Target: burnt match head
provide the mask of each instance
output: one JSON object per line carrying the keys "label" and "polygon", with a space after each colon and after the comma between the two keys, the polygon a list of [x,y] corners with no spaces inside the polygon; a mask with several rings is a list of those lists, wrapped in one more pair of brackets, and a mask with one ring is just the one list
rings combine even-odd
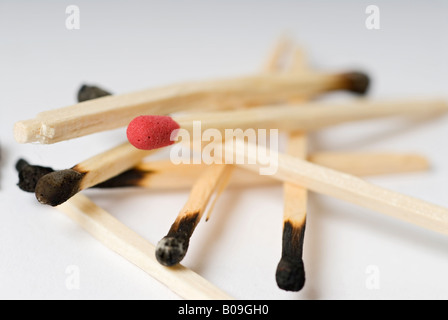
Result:
{"label": "burnt match head", "polygon": [[182,238],[180,237],[166,236],[159,241],[157,245],[155,254],[157,259],[159,263],[165,266],[172,266],[177,264],[183,259],[187,252],[189,243],[189,239]]}
{"label": "burnt match head", "polygon": [[343,79],[346,83],[347,90],[348,90],[353,93],[361,95],[365,95],[367,92],[370,85],[370,79],[368,75],[364,73],[360,72],[351,72],[342,74]]}
{"label": "burnt match head", "polygon": [[28,192],[35,192],[36,185],[40,178],[47,174],[54,172],[53,168],[34,165],[30,165],[27,161],[23,159],[19,159],[16,164],[16,169],[18,172],[19,181],[17,185],[22,190]]}
{"label": "burnt match head", "polygon": [[280,262],[278,264],[276,272],[276,279],[278,287],[281,289],[289,291],[299,291],[304,287],[305,281],[305,271],[302,257],[303,253],[304,236],[306,225],[306,219],[292,221],[287,218],[284,222],[282,241],[282,254]]}
{"label": "burnt match head", "polygon": [[61,204],[80,191],[80,184],[84,175],[84,174],[72,169],[67,169],[65,170],[55,171],[44,176],[38,181],[35,190],[35,194],[38,201],[43,204],[47,204],[52,206],[56,206]]}
{"label": "burnt match head", "polygon": [[81,102],[96,99],[102,97],[111,95],[111,93],[96,86],[82,85],[79,90],[77,96],[78,103],[79,102]]}
{"label": "burnt match head", "polygon": [[304,264],[302,259],[297,259],[295,260],[286,258],[282,258],[279,263],[277,267],[276,274],[276,281],[279,288],[284,290],[291,291],[300,291],[304,287],[305,281],[305,273]]}

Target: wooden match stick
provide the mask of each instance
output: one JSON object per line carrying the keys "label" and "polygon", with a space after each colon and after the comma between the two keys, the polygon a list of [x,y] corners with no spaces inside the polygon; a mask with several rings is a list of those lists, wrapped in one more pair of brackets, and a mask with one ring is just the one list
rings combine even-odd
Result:
{"label": "wooden match stick", "polygon": [[56,208],[65,214],[107,247],[122,256],[165,285],[174,292],[184,299],[195,300],[223,300],[234,299],[227,294],[193,271],[181,265],[170,268],[166,268],[160,265],[154,257],[155,251],[155,247],[149,242],[119,221],[103,209],[99,207],[85,196],[81,194],[77,194],[68,201]]}
{"label": "wooden match stick", "polygon": [[311,102],[298,105],[274,106],[259,107],[243,110],[188,114],[176,117],[147,115],[137,117],[130,122],[127,130],[128,140],[137,148],[143,149],[158,148],[173,144],[176,138],[176,131],[180,128],[186,130],[191,137],[199,130],[216,129],[223,133],[227,129],[277,129],[283,131],[310,131],[354,121],[375,119],[394,116],[406,116],[441,113],[448,111],[448,102],[440,99],[424,100],[367,101],[359,99],[358,101],[342,104],[336,104]]}
{"label": "wooden match stick", "polygon": [[[282,245],[282,254],[276,270],[276,281],[279,288],[289,291],[299,291],[304,287],[306,279],[305,266],[303,260],[303,252],[306,224],[308,197],[308,193],[306,189],[300,186],[286,182],[283,186],[284,194],[284,207],[283,222]],[[306,132],[300,131],[295,131],[288,134],[287,153],[298,158],[307,159],[307,137]],[[306,70],[304,53],[296,47],[292,52],[292,60],[287,72],[303,73]],[[298,97],[289,101],[293,103],[305,101],[307,97]]]}
{"label": "wooden match stick", "polygon": [[[429,169],[428,159],[421,155],[412,153],[334,152],[317,152],[309,155],[307,160],[313,163],[357,176],[369,176],[424,171]],[[169,160],[159,160],[157,161],[148,161],[140,163],[134,167],[103,182],[92,186],[92,188],[115,188],[138,187],[154,190],[169,190],[191,188],[202,172],[207,168],[207,164],[175,164]],[[21,190],[34,193],[37,182],[42,176],[55,171],[53,168],[30,164],[25,159],[19,159],[16,165],[19,179],[18,185]],[[236,168],[228,185],[234,187],[267,185],[279,182],[267,176],[263,176],[240,168]]]}
{"label": "wooden match stick", "polygon": [[278,179],[285,182],[289,182],[299,185],[316,192],[327,195],[368,208],[433,231],[448,234],[448,209],[434,204],[377,186],[354,176],[308,162],[299,158],[269,150],[262,146],[245,142],[237,137],[234,141],[226,141],[223,150],[223,156],[231,157],[235,156],[239,159],[244,159],[243,163],[236,163],[235,165],[254,171],[259,171],[263,166],[263,162],[258,158],[258,154],[267,154],[269,160],[276,161],[278,169],[271,177]]}
{"label": "wooden match stick", "polygon": [[135,148],[127,142],[86,160],[76,165],[69,169],[61,170],[49,173],[41,177],[38,181],[35,188],[35,193],[36,197],[40,203],[56,206],[61,204],[80,191],[86,189],[109,179],[135,166],[152,153],[149,151],[139,150]]}
{"label": "wooden match stick", "polygon": [[125,126],[138,115],[149,114],[164,115],[176,112],[190,110],[217,110],[238,108],[242,106],[267,104],[286,99],[297,94],[315,95],[324,92],[339,90],[347,90],[361,94],[367,90],[369,79],[365,74],[358,72],[330,74],[314,73],[305,77],[300,75],[259,75],[229,79],[178,84],[161,88],[151,89],[125,94],[104,97],[67,107],[39,113],[36,118],[17,122],[14,127],[14,136],[18,143],[38,142],[48,144],[79,137],[97,132],[114,129]]}
{"label": "wooden match stick", "polygon": [[190,193],[188,200],[172,225],[167,235],[158,242],[155,253],[158,261],[165,266],[172,266],[178,264],[184,257],[188,249],[190,238],[193,232],[201,218],[212,195],[217,189],[221,180],[217,178],[227,175],[232,170],[233,166],[213,164],[208,166],[195,183]]}

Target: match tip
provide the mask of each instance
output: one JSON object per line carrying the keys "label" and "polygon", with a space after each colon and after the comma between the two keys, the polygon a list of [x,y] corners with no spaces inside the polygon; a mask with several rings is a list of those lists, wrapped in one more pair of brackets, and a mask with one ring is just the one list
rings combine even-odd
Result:
{"label": "match tip", "polygon": [[25,160],[21,158],[16,162],[16,163],[15,167],[18,172],[20,172],[24,167],[29,166],[29,163]]}
{"label": "match tip", "polygon": [[127,137],[129,142],[138,149],[149,150],[160,148],[168,146],[174,143],[171,138],[171,135],[173,131],[180,128],[179,124],[170,117],[166,116],[145,115],[134,118],[129,124],[127,128]]}
{"label": "match tip", "polygon": [[294,260],[282,258],[279,263],[277,267],[276,276],[276,281],[279,288],[284,290],[291,291],[300,291],[304,287],[305,281],[305,273],[303,261],[302,259]]}
{"label": "match tip", "polygon": [[37,199],[40,203],[55,206],[62,204],[74,195],[80,190],[80,183],[84,175],[81,173],[72,169],[67,169],[65,170],[57,171],[47,174],[40,178],[35,187],[35,194]]}
{"label": "match tip", "polygon": [[369,76],[365,73],[359,72],[349,72],[351,73],[347,73],[343,74],[343,78],[347,83],[347,89],[352,92],[361,95],[365,95],[367,92],[369,88],[370,84],[370,80]]}
{"label": "match tip", "polygon": [[111,95],[111,93],[96,86],[91,86],[84,84],[83,84],[78,91],[77,98],[78,102],[81,102],[96,99],[102,97]]}
{"label": "match tip", "polygon": [[35,190],[37,183],[41,178],[47,174],[54,172],[53,168],[34,165],[30,165],[28,162],[23,159],[19,159],[16,164],[16,169],[18,172],[19,181],[17,184],[20,189],[26,192],[35,192]]}
{"label": "match tip", "polygon": [[156,247],[156,258],[161,265],[168,266],[172,266],[177,264],[183,259],[186,254],[188,247],[188,241],[177,237],[172,237],[166,236],[159,241]]}

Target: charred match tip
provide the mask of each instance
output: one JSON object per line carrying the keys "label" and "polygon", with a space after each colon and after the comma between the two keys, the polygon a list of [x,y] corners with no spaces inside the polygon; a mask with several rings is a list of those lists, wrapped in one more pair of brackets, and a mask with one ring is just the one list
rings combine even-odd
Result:
{"label": "charred match tip", "polygon": [[18,172],[19,172],[25,167],[30,165],[27,161],[21,158],[16,162],[16,163],[15,167]]}
{"label": "charred match tip", "polygon": [[144,150],[153,150],[171,145],[175,142],[171,138],[173,131],[180,128],[179,124],[169,116],[143,115],[135,118],[130,122],[127,128],[127,137],[129,142],[136,148]]}
{"label": "charred match tip", "polygon": [[352,92],[361,95],[365,95],[367,92],[369,88],[370,84],[370,80],[369,76],[365,73],[359,72],[352,72],[348,73],[345,73],[342,75],[344,79],[347,83],[347,89]]}
{"label": "charred match tip", "polygon": [[166,236],[159,241],[157,245],[155,254],[157,259],[159,263],[165,266],[172,266],[177,264],[183,259],[186,254],[190,240],[180,237]]}
{"label": "charred match tip", "polygon": [[302,259],[298,259],[294,260],[286,258],[282,258],[279,263],[277,267],[276,276],[276,280],[278,287],[284,290],[291,291],[300,291],[304,287],[305,283],[305,275],[304,264]]}
{"label": "charred match tip", "polygon": [[102,97],[112,95],[109,92],[96,86],[91,86],[83,84],[80,88],[78,92],[77,97],[78,102],[81,102],[99,98]]}
{"label": "charred match tip", "polygon": [[299,291],[305,286],[305,271],[302,256],[303,251],[304,235],[306,224],[306,220],[293,222],[288,219],[284,223],[283,229],[282,250],[282,254],[280,262],[278,264],[276,272],[276,279],[278,287],[281,289],[289,291]]}
{"label": "charred match tip", "polygon": [[35,194],[37,199],[40,203],[55,206],[59,205],[66,201],[74,195],[80,190],[80,184],[84,175],[84,174],[72,169],[67,169],[50,173],[40,178],[35,187]]}
{"label": "charred match tip", "polygon": [[41,178],[47,174],[54,172],[53,168],[34,165],[30,165],[27,161],[23,159],[19,159],[16,164],[16,170],[18,171],[19,181],[17,184],[20,189],[27,192],[35,192],[36,184]]}

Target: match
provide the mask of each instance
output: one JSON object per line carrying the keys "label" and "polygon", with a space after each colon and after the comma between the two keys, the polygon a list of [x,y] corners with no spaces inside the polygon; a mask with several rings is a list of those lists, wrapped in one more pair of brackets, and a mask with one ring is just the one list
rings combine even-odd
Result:
{"label": "match", "polygon": [[331,74],[317,73],[306,75],[258,75],[229,79],[178,84],[154,89],[149,89],[125,94],[106,96],[101,98],[83,102],[70,106],[39,113],[35,118],[17,122],[14,127],[14,136],[17,142],[22,143],[38,142],[45,144],[50,144],[83,136],[94,133],[126,126],[136,116],[145,114],[164,115],[181,111],[198,111],[232,109],[246,106],[267,104],[298,95],[316,95],[323,92],[342,90],[346,90],[357,93],[361,93],[367,90],[369,79],[364,73],[356,72],[347,72]]}
{"label": "match", "polygon": [[226,165],[212,164],[207,167],[194,184],[187,201],[175,220],[166,236],[159,241],[156,248],[156,258],[162,265],[171,266],[178,264],[183,259],[187,252],[190,239],[198,223],[202,217],[208,203],[211,197],[218,189],[222,181],[221,177],[229,175],[233,167]]}
{"label": "match", "polygon": [[[309,155],[307,160],[313,163],[357,176],[373,176],[404,173],[421,172],[429,169],[429,160],[422,155],[414,153],[357,152],[317,152]],[[94,184],[91,188],[109,189],[114,188],[127,188],[131,187],[144,188],[156,191],[165,191],[191,188],[195,182],[208,165],[203,163],[199,164],[174,164],[171,160],[143,161],[134,167],[98,184]],[[23,159],[19,159],[16,164],[19,181],[17,185],[22,191],[34,193],[37,182],[45,175],[58,170],[49,167],[34,165]],[[279,184],[277,180],[239,168],[235,168],[229,183],[229,187],[253,187],[265,185]]]}
{"label": "match", "polygon": [[[279,288],[289,291],[299,291],[304,287],[306,279],[305,270],[305,265],[303,261],[303,252],[306,224],[308,197],[308,193],[306,189],[300,186],[287,182],[283,184],[284,200],[283,226],[282,241],[282,249],[281,258],[277,266],[276,273],[276,281]],[[293,156],[306,159],[307,155],[307,144],[308,144],[306,132],[302,131],[294,131],[289,133],[287,144],[287,153]],[[291,64],[287,70],[289,72],[304,73],[307,69],[303,52],[296,47],[292,52],[292,59]],[[304,101],[307,97],[299,97],[290,101],[291,103]]]}
{"label": "match", "polygon": [[61,204],[80,191],[98,184],[111,178],[135,166],[145,158],[154,152],[149,151],[145,151],[137,149],[130,144],[126,142],[77,164],[69,169],[60,170],[49,173],[41,177],[37,182],[35,188],[35,193],[37,200],[41,203],[56,206]]}
{"label": "match", "polygon": [[370,120],[395,116],[406,116],[443,113],[448,111],[448,102],[440,99],[414,100],[371,101],[359,98],[359,100],[342,104],[310,102],[296,105],[270,106],[260,107],[241,110],[190,114],[175,117],[154,115],[142,115],[135,118],[129,123],[127,130],[128,141],[137,148],[146,150],[164,147],[175,143],[180,129],[186,130],[189,136],[194,137],[197,131],[203,132],[208,129],[218,129],[220,133],[230,129],[276,129],[287,132],[296,131],[311,131],[349,122],[364,120]]}

